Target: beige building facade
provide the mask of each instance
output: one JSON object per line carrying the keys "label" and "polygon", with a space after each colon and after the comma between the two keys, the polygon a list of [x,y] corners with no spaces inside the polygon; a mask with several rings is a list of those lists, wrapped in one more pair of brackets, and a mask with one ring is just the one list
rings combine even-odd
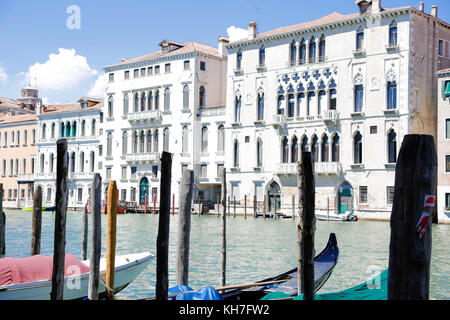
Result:
{"label": "beige building facade", "polygon": [[0,118],[0,182],[3,186],[4,191],[3,204],[4,208],[20,208],[32,206],[34,183],[33,176],[36,162],[37,122],[36,115],[32,114],[22,114],[24,115],[9,116]]}

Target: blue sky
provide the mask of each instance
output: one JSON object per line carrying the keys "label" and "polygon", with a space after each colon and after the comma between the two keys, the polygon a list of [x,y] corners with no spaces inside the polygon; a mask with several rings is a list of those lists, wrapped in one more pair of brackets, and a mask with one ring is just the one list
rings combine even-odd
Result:
{"label": "blue sky", "polygon": [[[249,21],[257,21],[259,33],[280,27],[317,19],[336,11],[345,14],[353,13],[359,11],[354,0],[323,0],[319,1],[305,0],[286,0],[282,2],[271,0],[186,1],[176,0],[165,1],[145,0],[129,0],[125,1],[111,0],[42,0],[38,1],[20,0],[0,0],[0,96],[15,98],[19,96],[21,88],[27,85],[29,81],[40,89],[40,96],[50,103],[70,103],[89,93],[98,79],[103,74],[102,67],[119,61],[123,58],[131,58],[159,50],[158,43],[164,39],[168,39],[180,42],[194,41],[215,46],[220,35],[227,36],[227,27],[234,26],[246,29]],[[425,1],[425,11],[429,13],[432,5],[439,5],[439,18],[450,22],[450,1],[446,0]],[[80,29],[69,29],[66,22],[72,15],[66,11],[70,5],[77,5],[80,9]],[[403,6],[417,6],[420,1],[402,0],[382,0],[382,7],[389,8]],[[40,79],[34,80],[36,73]]]}

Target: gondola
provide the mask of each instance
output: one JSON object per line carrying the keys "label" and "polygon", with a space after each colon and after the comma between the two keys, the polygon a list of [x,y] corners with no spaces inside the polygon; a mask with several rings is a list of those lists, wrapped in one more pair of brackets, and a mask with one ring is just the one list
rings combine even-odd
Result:
{"label": "gondola", "polygon": [[[235,301],[255,301],[260,299],[270,292],[282,292],[295,297],[298,293],[298,286],[297,267],[291,270],[274,277],[265,279],[255,283],[256,285],[247,288],[241,288],[222,291],[219,291],[224,300]],[[314,262],[314,280],[315,292],[317,292],[325,283],[331,275],[334,268],[338,262],[339,250],[335,234],[331,233],[326,247],[320,254],[315,257]],[[273,283],[275,284],[264,285],[268,283]],[[259,283],[265,283],[261,285],[257,285]]]}

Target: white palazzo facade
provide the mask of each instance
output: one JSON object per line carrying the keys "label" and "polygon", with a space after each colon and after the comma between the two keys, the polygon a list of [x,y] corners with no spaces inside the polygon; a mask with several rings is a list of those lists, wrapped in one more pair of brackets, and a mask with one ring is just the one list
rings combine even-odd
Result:
{"label": "white palazzo facade", "polygon": [[183,168],[195,170],[196,200],[214,203],[220,181],[217,181],[216,167],[224,164],[224,148],[219,153],[217,144],[219,132],[223,132],[223,117],[225,113],[225,89],[226,53],[222,41],[219,45],[219,49],[193,42],[182,44],[166,40],[160,43],[161,50],[141,57],[122,61],[103,68],[109,79],[105,96],[105,115],[103,143],[105,147],[103,173],[104,191],[111,180],[115,180],[118,187],[120,200],[144,206],[146,202],[150,208],[154,200],[159,208],[161,173],[161,155],[164,150],[173,154],[171,191],[175,198],[175,205],[178,209],[179,189]]}
{"label": "white palazzo facade", "polygon": [[84,208],[89,198],[94,173],[99,172],[102,168],[103,148],[101,144],[103,113],[103,99],[83,98],[76,104],[38,106],[37,123],[38,131],[36,165],[33,176],[35,187],[42,186],[42,200],[43,206],[55,206],[56,189],[57,155],[57,140],[62,139],[67,139],[68,162],[68,209],[79,210]]}
{"label": "white palazzo facade", "polygon": [[378,1],[357,1],[361,12],[349,15],[334,13],[318,20],[258,34],[256,23],[250,23],[248,38],[228,44],[226,139],[226,168],[230,169],[228,185],[232,197],[242,204],[245,196],[251,200],[250,208],[256,195],[260,208],[266,195],[268,212],[292,213],[292,195],[297,196],[297,163],[303,151],[311,151],[315,162],[316,208],[317,212],[353,212],[362,218],[389,219],[393,200],[396,161],[404,135],[415,133],[436,135],[436,80],[434,73],[449,63],[448,57],[438,57],[439,39],[450,40],[450,26],[437,18],[437,8],[430,14],[423,13],[423,5],[418,9],[410,7],[383,9]]}

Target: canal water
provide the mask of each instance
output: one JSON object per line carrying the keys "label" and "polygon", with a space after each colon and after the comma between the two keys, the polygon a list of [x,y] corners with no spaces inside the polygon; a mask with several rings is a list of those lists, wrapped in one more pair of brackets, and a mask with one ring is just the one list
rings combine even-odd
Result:
{"label": "canal water", "polygon": [[[239,217],[227,217],[227,285],[250,283],[279,274],[295,267],[297,262],[296,243],[296,223],[290,219],[258,219]],[[316,255],[326,246],[330,232],[336,234],[340,252],[339,262],[330,278],[319,293],[339,291],[362,283],[388,267],[390,232],[389,223],[364,221],[352,222],[327,222],[317,221],[316,238]],[[197,289],[204,286],[220,286],[221,260],[221,220],[214,216],[192,216],[189,285]],[[158,216],[150,215],[119,215],[117,221],[117,255],[148,251],[156,254],[156,244],[158,224]],[[432,299],[450,299],[450,258],[447,240],[450,235],[450,225],[433,225],[433,240],[430,295]],[[31,239],[31,212],[6,210],[6,257],[25,257],[29,255]],[[117,299],[139,299],[154,295],[156,282],[156,258],[140,276],[131,284],[116,296]],[[81,258],[81,236],[82,216],[80,212],[70,212],[67,217],[66,252]],[[41,254],[53,255],[54,215],[43,212]],[[174,287],[176,275],[176,248],[178,216],[171,216],[169,260],[169,285]],[[102,255],[106,254],[106,216],[102,214]]]}

